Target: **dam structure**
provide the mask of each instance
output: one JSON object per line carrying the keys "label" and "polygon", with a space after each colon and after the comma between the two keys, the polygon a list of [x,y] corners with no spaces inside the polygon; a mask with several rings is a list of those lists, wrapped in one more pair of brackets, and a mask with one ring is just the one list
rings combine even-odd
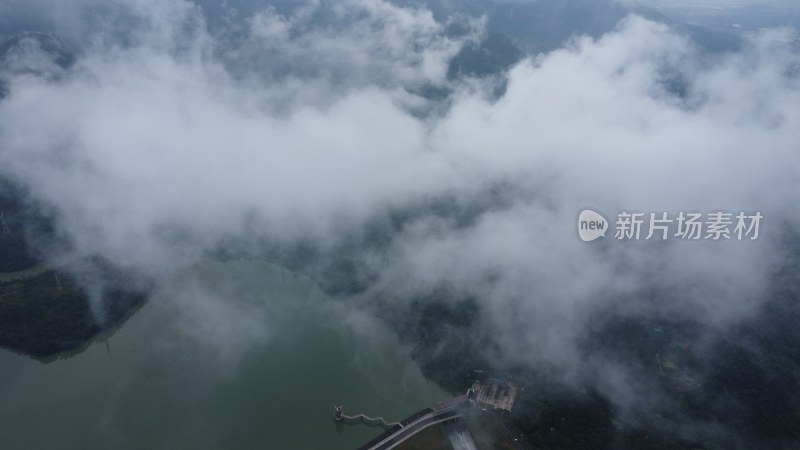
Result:
{"label": "dam structure", "polygon": [[381,426],[385,428],[385,432],[357,450],[387,450],[392,449],[421,431],[431,426],[459,418],[463,416],[465,408],[474,404],[466,394],[449,400],[437,403],[430,408],[426,408],[399,422],[388,422],[381,418],[372,418],[361,414],[354,416],[345,416],[342,405],[334,405],[334,419],[339,422],[352,423],[362,422]]}
{"label": "dam structure", "polygon": [[381,417],[371,417],[361,414],[351,416],[344,414],[343,405],[334,405],[334,421],[352,424],[363,423],[373,426],[382,426],[385,432],[358,448],[358,450],[389,450],[394,449],[418,433],[432,426],[440,424],[444,426],[452,446],[460,450],[473,450],[477,448],[464,419],[472,408],[496,426],[507,439],[508,447],[517,450],[529,450],[528,446],[522,442],[508,427],[505,423],[498,418],[497,414],[510,412],[515,402],[519,389],[517,385],[508,381],[495,378],[490,378],[483,382],[475,381],[465,394],[447,400],[441,401],[419,411],[399,422],[389,422]]}

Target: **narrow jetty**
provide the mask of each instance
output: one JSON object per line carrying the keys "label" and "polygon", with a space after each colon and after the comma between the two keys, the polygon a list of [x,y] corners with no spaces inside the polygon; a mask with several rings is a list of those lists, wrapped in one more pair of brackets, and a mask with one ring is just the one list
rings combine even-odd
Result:
{"label": "narrow jetty", "polygon": [[402,428],[404,426],[399,422],[388,422],[382,417],[372,417],[362,414],[351,416],[344,414],[343,407],[342,405],[334,405],[334,416],[336,421],[351,424],[363,423],[372,426],[380,426],[387,430],[398,426]]}

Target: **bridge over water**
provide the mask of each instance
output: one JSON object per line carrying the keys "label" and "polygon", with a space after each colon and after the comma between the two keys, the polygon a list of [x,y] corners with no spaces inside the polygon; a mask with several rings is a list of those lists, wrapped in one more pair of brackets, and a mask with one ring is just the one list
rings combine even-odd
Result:
{"label": "bridge over water", "polygon": [[388,450],[393,448],[425,429],[431,426],[464,416],[464,406],[471,405],[468,396],[464,395],[452,399],[437,403],[430,408],[426,408],[399,422],[387,422],[382,417],[372,418],[361,414],[354,416],[345,416],[341,407],[335,407],[335,414],[336,420],[351,423],[364,422],[370,424],[380,425],[386,428],[385,432],[357,450]]}
{"label": "bridge over water", "polygon": [[386,429],[391,429],[397,427],[402,427],[401,422],[388,422],[382,417],[371,417],[364,414],[360,414],[352,416],[344,414],[343,409],[341,405],[334,405],[334,411],[335,419],[338,421],[350,424],[364,423],[371,426],[381,426]]}

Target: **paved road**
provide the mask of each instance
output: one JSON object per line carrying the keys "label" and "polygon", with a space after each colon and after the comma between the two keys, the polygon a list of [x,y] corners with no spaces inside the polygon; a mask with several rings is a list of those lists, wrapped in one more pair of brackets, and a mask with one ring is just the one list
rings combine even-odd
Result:
{"label": "paved road", "polygon": [[429,413],[394,433],[370,448],[370,450],[388,450],[408,439],[417,433],[430,426],[453,419],[457,417],[461,417],[464,412],[458,407],[447,409]]}
{"label": "paved road", "polygon": [[[437,403],[431,411],[421,416],[412,422],[402,427],[392,434],[373,444],[368,447],[362,447],[368,450],[388,450],[393,448],[423,430],[433,425],[455,419],[464,415],[464,408],[468,401],[465,397],[458,397],[448,401]],[[530,450],[509,428],[497,415],[489,411],[484,411],[483,415],[493,422],[504,434],[508,440],[514,446],[515,450]]]}

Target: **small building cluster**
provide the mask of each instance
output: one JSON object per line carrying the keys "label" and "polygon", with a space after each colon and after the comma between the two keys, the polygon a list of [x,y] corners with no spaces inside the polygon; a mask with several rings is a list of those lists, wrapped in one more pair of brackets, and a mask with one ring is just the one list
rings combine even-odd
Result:
{"label": "small building cluster", "polygon": [[515,401],[519,390],[517,386],[511,382],[494,378],[490,378],[483,382],[476,381],[468,391],[468,395],[470,399],[475,401],[479,406],[510,412],[513,407]]}

